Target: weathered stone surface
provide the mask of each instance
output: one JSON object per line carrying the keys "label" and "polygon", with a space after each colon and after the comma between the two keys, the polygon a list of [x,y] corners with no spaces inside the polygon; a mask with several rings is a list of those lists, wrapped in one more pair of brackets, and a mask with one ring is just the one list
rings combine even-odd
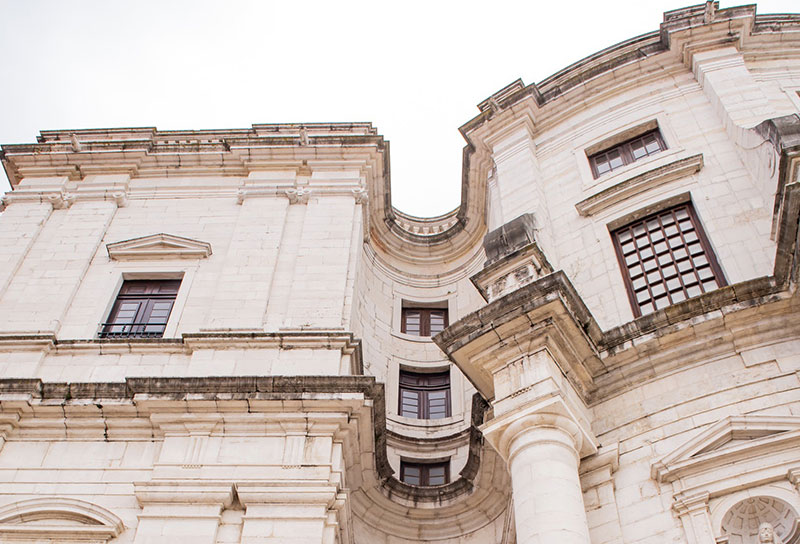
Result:
{"label": "weathered stone surface", "polygon": [[[800,507],[798,442],[800,403],[800,299],[797,294],[800,145],[800,17],[757,15],[752,5],[723,9],[711,2],[665,13],[660,29],[607,48],[534,85],[517,80],[479,104],[479,115],[465,124],[461,207],[436,218],[417,218],[391,208],[389,145],[370,123],[271,124],[231,130],[161,131],[154,128],[43,131],[36,143],[3,146],[0,156],[13,188],[0,205],[0,518],[0,540],[42,541],[375,544],[529,544],[540,541],[588,544],[717,543],[747,538],[731,520],[770,525],[785,542]],[[723,275],[718,287],[634,319],[611,232],[634,221],[690,201]],[[181,281],[159,337],[114,338],[106,325],[123,281]],[[444,375],[449,370],[448,408],[440,419],[409,417],[428,392],[399,388],[400,373]],[[664,145],[598,176],[588,158],[658,129]],[[450,482],[424,487],[399,481],[402,464],[445,463]],[[432,338],[412,335],[403,324],[404,308],[447,317],[447,326]]]}

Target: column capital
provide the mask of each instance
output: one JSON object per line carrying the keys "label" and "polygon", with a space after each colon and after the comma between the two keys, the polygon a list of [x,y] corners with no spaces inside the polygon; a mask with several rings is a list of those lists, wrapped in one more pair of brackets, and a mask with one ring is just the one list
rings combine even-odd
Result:
{"label": "column capital", "polygon": [[676,496],[673,508],[679,516],[701,512],[708,510],[709,494],[708,492],[704,492],[685,496]]}
{"label": "column capital", "polygon": [[[507,462],[512,454],[512,443],[525,432],[530,432],[535,429],[556,429],[571,437],[571,446],[579,459],[597,452],[597,442],[587,422],[578,417],[561,396],[555,395],[528,404],[513,412],[508,412],[490,421],[482,426],[481,430],[486,438]],[[542,435],[541,440],[558,440],[555,436],[546,437]]]}
{"label": "column capital", "polygon": [[788,470],[787,477],[790,482],[797,488],[798,492],[800,492],[800,467],[796,467],[798,468],[793,468]]}

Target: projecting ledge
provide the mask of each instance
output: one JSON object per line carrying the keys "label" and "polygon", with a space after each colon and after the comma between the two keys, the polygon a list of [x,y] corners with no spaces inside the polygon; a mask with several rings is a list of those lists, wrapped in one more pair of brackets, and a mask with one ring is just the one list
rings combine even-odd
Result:
{"label": "projecting ledge", "polygon": [[472,382],[484,398],[491,401],[500,400],[513,391],[505,392],[505,387],[498,383],[498,369],[519,361],[526,361],[545,351],[557,367],[556,381],[565,377],[584,403],[594,388],[593,377],[605,370],[595,346],[601,338],[602,333],[563,272],[557,271],[503,296],[455,323],[434,338],[436,343]]}
{"label": "projecting ledge", "polygon": [[575,204],[577,211],[584,217],[593,215],[611,206],[655,187],[699,172],[703,166],[703,154],[699,154],[677,160],[632,177],[627,178]]}

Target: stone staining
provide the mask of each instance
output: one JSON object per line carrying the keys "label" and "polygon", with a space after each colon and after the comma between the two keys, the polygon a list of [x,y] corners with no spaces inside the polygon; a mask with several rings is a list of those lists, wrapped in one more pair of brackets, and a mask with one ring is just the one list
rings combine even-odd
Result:
{"label": "stone staining", "polygon": [[[370,123],[257,124],[244,129],[163,131],[148,127],[42,132],[35,143],[3,145],[0,158],[13,189],[0,200],[0,542],[112,542],[116,544],[621,544],[797,544],[800,503],[800,307],[798,234],[800,219],[800,119],[797,115],[800,62],[800,15],[759,15],[753,5],[721,9],[716,1],[666,12],[660,28],[594,54],[536,85],[515,81],[480,103],[478,114],[460,128],[466,140],[461,207],[435,218],[413,217],[391,207],[389,144]],[[137,313],[130,298],[125,317],[111,311],[124,284],[177,282],[157,318],[155,334],[108,334],[104,321],[150,320],[152,312]],[[622,145],[631,158],[595,178],[591,157]],[[403,311],[408,304],[434,318],[417,336],[403,329]],[[618,239],[623,263],[616,258],[614,234],[638,223],[648,230]],[[428,479],[399,481],[405,467],[428,467]],[[623,273],[642,264],[630,277],[630,301]],[[647,225],[671,209],[672,219]]]}

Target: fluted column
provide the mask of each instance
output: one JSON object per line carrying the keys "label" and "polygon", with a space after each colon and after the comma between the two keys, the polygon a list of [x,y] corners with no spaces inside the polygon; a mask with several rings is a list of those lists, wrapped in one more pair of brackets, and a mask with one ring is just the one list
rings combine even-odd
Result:
{"label": "fluted column", "polygon": [[484,434],[492,444],[507,460],[511,474],[518,544],[542,544],[554,542],[561,544],[590,544],[589,534],[578,470],[583,437],[580,428],[566,416],[549,412],[528,411],[513,416],[513,421],[497,420],[490,422],[484,429]]}

